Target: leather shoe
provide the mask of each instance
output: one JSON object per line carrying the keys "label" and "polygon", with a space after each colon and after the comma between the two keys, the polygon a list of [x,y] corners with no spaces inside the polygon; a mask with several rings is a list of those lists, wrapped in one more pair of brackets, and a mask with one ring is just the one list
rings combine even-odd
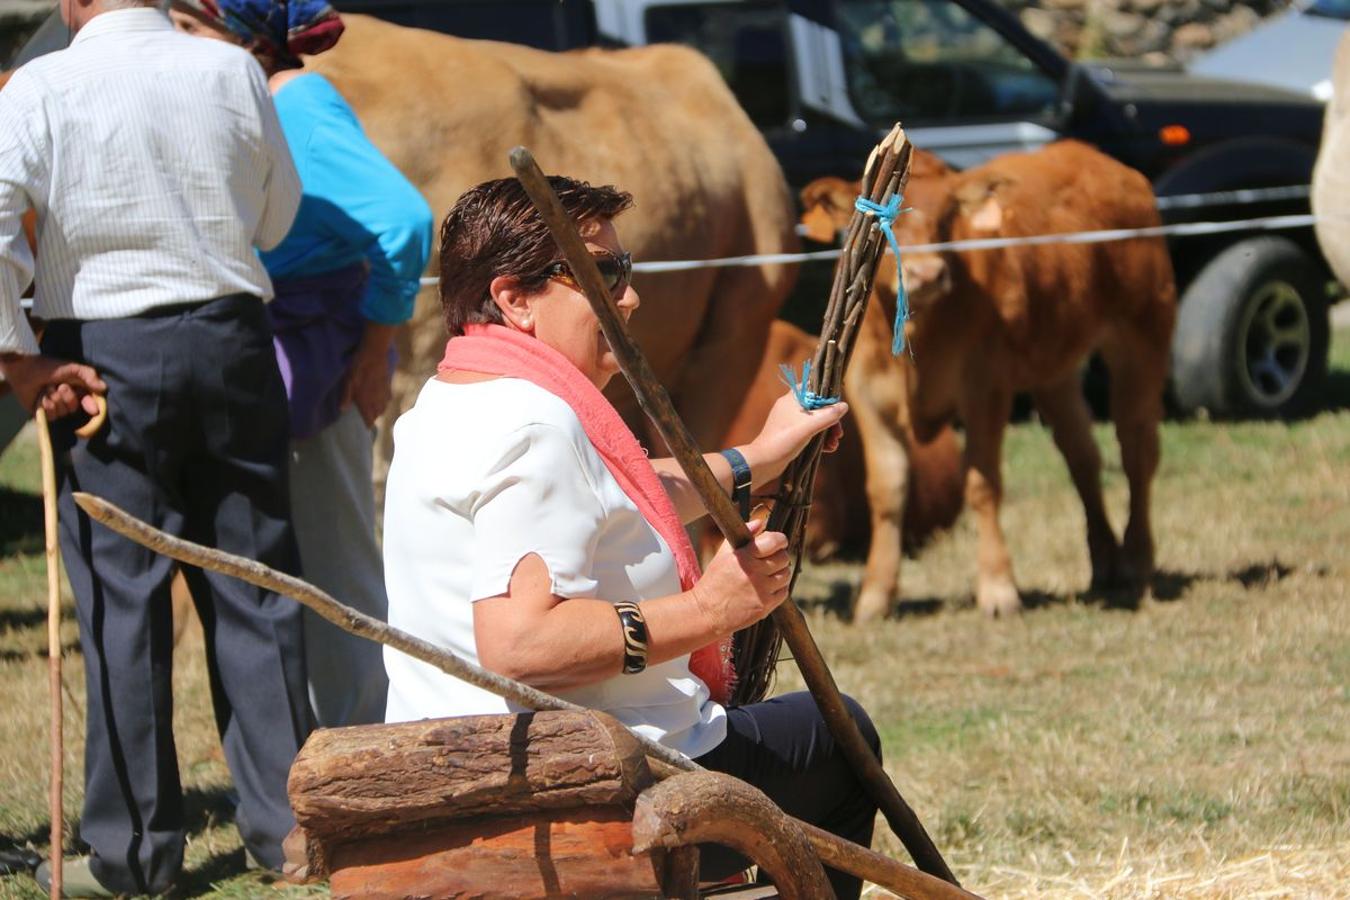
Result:
{"label": "leather shoe", "polygon": [[10,847],[0,851],[0,876],[33,872],[42,861],[42,857],[30,848]]}
{"label": "leather shoe", "polygon": [[[102,885],[92,873],[89,855],[64,859],[62,865],[62,898],[111,898],[117,895]],[[34,877],[44,892],[50,892],[51,882],[50,861],[44,861],[38,866]]]}

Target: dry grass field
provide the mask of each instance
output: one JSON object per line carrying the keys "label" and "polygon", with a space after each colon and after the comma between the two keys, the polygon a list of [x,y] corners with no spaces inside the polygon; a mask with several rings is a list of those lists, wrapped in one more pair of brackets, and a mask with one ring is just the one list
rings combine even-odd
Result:
{"label": "dry grass field", "polygon": [[[1005,527],[1030,610],[1016,622],[988,622],[974,608],[971,592],[974,533],[965,521],[904,568],[904,604],[886,623],[854,631],[837,613],[860,574],[856,562],[807,569],[798,592],[838,682],[870,708],[884,736],[887,767],[967,886],[989,897],[1350,897],[1350,330],[1337,333],[1326,412],[1298,423],[1167,423],[1154,503],[1160,572],[1153,598],[1132,609],[1083,593],[1088,579],[1081,510],[1047,432],[1033,422],[1014,426],[1007,441]],[[46,846],[46,714],[45,595],[35,443],[28,434],[0,459],[0,844]],[[241,897],[322,894],[322,889],[277,888],[243,870],[242,852],[229,817],[228,780],[213,730],[199,635],[192,634],[178,651],[175,716],[191,832],[183,896]],[[83,686],[75,629],[67,615],[66,816],[73,822],[79,811]],[[1108,496],[1118,527],[1126,494],[1109,428],[1102,426]],[[0,897],[39,897],[30,878],[0,879]],[[796,686],[791,663],[783,664],[780,688]],[[878,845],[900,852],[888,834]]]}

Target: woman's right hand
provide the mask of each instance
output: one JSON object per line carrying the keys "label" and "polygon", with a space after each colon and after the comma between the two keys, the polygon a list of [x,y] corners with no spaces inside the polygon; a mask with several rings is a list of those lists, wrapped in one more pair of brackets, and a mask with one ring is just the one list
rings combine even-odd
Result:
{"label": "woman's right hand", "polygon": [[791,564],[787,551],[788,539],[782,532],[764,532],[765,520],[757,519],[748,523],[753,539],[740,550],[733,550],[725,541],[691,592],[696,604],[719,636],[729,635],[766,617],[787,597],[791,574]]}

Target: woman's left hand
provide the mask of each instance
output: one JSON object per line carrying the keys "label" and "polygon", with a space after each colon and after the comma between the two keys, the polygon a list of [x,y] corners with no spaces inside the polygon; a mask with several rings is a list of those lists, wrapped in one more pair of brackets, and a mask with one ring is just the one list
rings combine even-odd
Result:
{"label": "woman's left hand", "polygon": [[794,394],[789,391],[775,402],[760,433],[753,441],[754,455],[776,475],[801,452],[813,437],[823,431],[827,432],[824,448],[824,452],[832,452],[837,448],[843,433],[841,421],[848,411],[848,405],[844,401],[812,411],[803,410]]}

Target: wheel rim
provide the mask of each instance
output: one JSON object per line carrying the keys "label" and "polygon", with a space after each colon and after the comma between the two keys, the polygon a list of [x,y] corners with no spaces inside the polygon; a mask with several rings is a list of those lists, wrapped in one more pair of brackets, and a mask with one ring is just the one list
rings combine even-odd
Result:
{"label": "wheel rim", "polygon": [[1275,407],[1287,401],[1296,391],[1306,370],[1311,350],[1311,331],[1306,307],[1297,289],[1286,281],[1271,281],[1263,285],[1251,295],[1238,337],[1245,352],[1240,372],[1244,387],[1251,398],[1265,407]]}

